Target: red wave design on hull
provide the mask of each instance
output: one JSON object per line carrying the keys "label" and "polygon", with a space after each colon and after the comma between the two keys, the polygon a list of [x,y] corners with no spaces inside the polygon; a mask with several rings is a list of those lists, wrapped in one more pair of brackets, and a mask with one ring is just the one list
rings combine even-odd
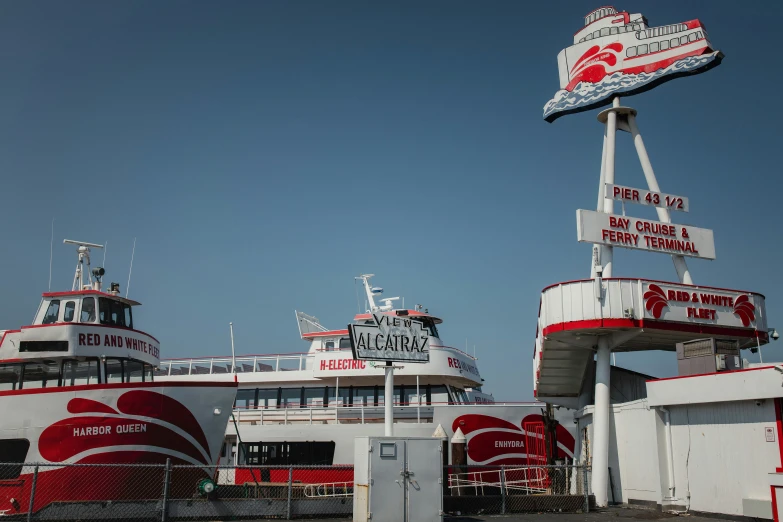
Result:
{"label": "red wave design on hull", "polygon": [[[152,423],[119,417],[79,416],[59,421],[46,428],[39,437],[39,452],[44,459],[51,462],[63,462],[79,454],[92,449],[119,446],[152,446],[182,453],[206,465],[206,460],[199,450],[188,440],[166,427]],[[103,462],[115,462],[104,458]],[[114,455],[109,452],[106,456]]]}
{"label": "red wave design on hull", "polygon": [[[158,455],[165,454],[166,450],[183,454],[202,464],[208,464],[211,455],[205,434],[193,414],[181,402],[160,393],[144,390],[133,390],[123,393],[117,400],[117,411],[105,404],[91,399],[73,398],[68,402],[67,410],[76,416],[58,421],[44,429],[38,441],[38,450],[42,457],[51,462],[63,462],[87,451],[104,449],[104,452],[81,459],[79,463],[91,458],[95,462],[114,463],[117,453],[107,448],[119,446],[146,446],[152,449],[144,450]],[[196,440],[196,444],[159,422],[164,422],[176,426]],[[122,417],[120,413],[155,419],[150,421]]]}
{"label": "red wave design on hull", "polygon": [[162,394],[145,390],[134,390],[125,393],[119,397],[117,404],[118,409],[124,414],[151,417],[175,425],[191,435],[205,450],[207,455],[211,456],[206,437],[200,425],[189,409],[175,399]]}
{"label": "red wave design on hull", "polygon": [[[538,453],[535,448],[528,448],[529,443],[536,439],[536,435],[532,432],[527,432],[521,427],[528,423],[538,423],[543,425],[543,417],[537,413],[525,416],[518,426],[500,418],[478,414],[467,414],[454,419],[452,426],[452,431],[460,428],[469,440],[468,449],[468,457],[474,462],[485,462],[493,458],[492,465],[507,464],[517,464],[524,465],[534,462],[540,462],[541,458],[546,456]],[[557,458],[573,457],[575,445],[574,438],[563,425],[558,424],[556,431],[558,446],[555,452]],[[474,435],[470,434],[479,430],[490,430]],[[523,453],[527,457],[513,456],[509,455]],[[563,447],[571,453],[566,452]]]}

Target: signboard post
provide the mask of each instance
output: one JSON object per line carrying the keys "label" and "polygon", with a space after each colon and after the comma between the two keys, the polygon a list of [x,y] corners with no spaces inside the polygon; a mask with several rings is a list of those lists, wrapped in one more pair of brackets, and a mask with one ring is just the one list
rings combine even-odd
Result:
{"label": "signboard post", "polygon": [[347,325],[354,359],[360,360],[385,361],[385,383],[384,404],[385,436],[393,436],[394,372],[393,362],[425,363],[429,361],[429,334],[422,322],[409,317],[406,311],[397,311],[395,316],[379,312],[372,313],[375,324],[355,324]]}

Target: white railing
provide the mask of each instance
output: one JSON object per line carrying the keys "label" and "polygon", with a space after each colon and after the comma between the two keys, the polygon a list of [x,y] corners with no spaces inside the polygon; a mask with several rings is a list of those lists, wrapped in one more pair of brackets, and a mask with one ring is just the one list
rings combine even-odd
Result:
{"label": "white railing", "polygon": [[[258,409],[235,409],[233,413],[237,424],[266,425],[278,425],[351,424],[371,424],[384,422],[384,405],[378,406],[333,406],[264,408]],[[417,405],[395,406],[394,411],[395,422],[412,423],[433,423],[433,406]],[[233,424],[229,423],[229,429]]]}
{"label": "white railing", "polygon": [[338,482],[318,484],[306,484],[303,489],[305,497],[312,498],[335,497],[353,497],[353,481],[347,482]]}
{"label": "white railing", "polygon": [[479,471],[471,471],[460,473],[451,473],[448,477],[449,488],[456,490],[455,494],[459,495],[471,489],[477,494],[484,495],[484,488],[499,488],[503,487],[528,493],[545,493],[547,489],[546,484],[548,475],[546,469],[542,467],[535,467],[525,466]]}
{"label": "white railing", "polygon": [[[287,354],[248,355],[236,357],[235,362],[236,373],[276,372],[311,370],[317,353],[293,353]],[[228,356],[217,356],[215,357],[191,358],[162,360],[155,375],[163,376],[200,375],[231,374],[232,358]],[[473,356],[457,348],[446,346],[432,346],[431,351],[446,351],[458,354],[471,360],[476,361]],[[339,355],[352,353],[350,349],[337,349],[319,352]]]}

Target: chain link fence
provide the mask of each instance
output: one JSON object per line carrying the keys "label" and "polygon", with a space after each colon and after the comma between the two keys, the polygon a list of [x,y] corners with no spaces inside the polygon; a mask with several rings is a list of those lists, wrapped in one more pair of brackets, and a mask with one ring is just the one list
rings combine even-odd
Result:
{"label": "chain link fence", "polygon": [[263,466],[241,467],[176,465],[168,464],[0,464],[0,516],[13,520],[144,521],[233,520],[267,518],[278,519],[350,517],[352,513],[353,493],[353,466]]}
{"label": "chain link fence", "polygon": [[590,467],[570,465],[566,466],[547,466],[543,465],[527,466],[512,465],[490,466],[451,466],[444,467],[444,511],[449,515],[488,514],[504,514],[509,513],[554,511],[559,512],[588,512],[594,499],[589,493]]}
{"label": "chain link fence", "polygon": [[[13,520],[42,521],[164,521],[322,518],[351,516],[353,508],[353,466],[206,466],[176,465],[168,464],[0,464],[0,516]],[[446,514],[457,515],[553,511],[588,511],[592,500],[589,494],[590,469],[578,466],[457,466],[444,466],[443,482],[444,510]]]}

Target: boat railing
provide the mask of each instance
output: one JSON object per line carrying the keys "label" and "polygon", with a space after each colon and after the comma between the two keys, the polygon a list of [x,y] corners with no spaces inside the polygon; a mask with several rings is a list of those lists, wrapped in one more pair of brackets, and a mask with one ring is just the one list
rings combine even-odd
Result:
{"label": "boat railing", "polygon": [[[234,419],[238,424],[261,425],[288,425],[367,424],[382,424],[384,420],[384,405],[352,406],[344,406],[339,403],[334,403],[327,406],[292,407],[242,408],[235,408],[233,412]],[[434,406],[424,404],[394,405],[394,421],[402,423],[433,423]],[[229,430],[233,424],[229,423]]]}
{"label": "boat railing", "polygon": [[[312,363],[317,353],[289,353],[287,354],[246,355],[234,357],[235,373],[299,371],[312,369]],[[154,375],[158,376],[206,375],[232,374],[232,356],[213,356],[200,358],[189,358],[162,360]],[[441,350],[455,352],[471,360],[476,360],[473,356],[457,348],[446,346],[438,345],[431,347],[431,350]],[[350,353],[351,349],[330,349],[327,353]]]}

